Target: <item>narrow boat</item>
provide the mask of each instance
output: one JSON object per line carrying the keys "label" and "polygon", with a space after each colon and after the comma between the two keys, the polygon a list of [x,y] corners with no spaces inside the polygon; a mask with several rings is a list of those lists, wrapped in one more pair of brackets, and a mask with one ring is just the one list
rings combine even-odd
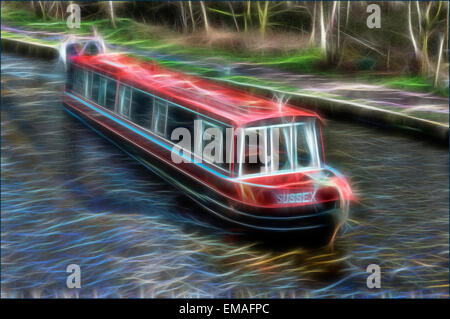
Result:
{"label": "narrow boat", "polygon": [[142,62],[124,54],[104,53],[100,46],[88,42],[81,50],[73,46],[67,48],[67,79],[64,92],[63,102],[68,112],[90,125],[157,174],[175,186],[215,216],[239,229],[282,233],[307,231],[313,229],[326,229],[333,236],[346,219],[352,191],[345,177],[326,165],[321,134],[321,119],[315,113],[255,95],[205,79],[169,70],[153,62]]}

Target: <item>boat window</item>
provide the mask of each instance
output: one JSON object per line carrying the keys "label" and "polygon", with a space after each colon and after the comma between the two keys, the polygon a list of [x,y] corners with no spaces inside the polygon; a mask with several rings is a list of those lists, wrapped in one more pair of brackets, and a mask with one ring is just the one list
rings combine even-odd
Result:
{"label": "boat window", "polygon": [[153,103],[154,97],[134,88],[132,95],[131,120],[138,125],[147,129],[151,129],[151,121],[153,109]]}
{"label": "boat window", "polygon": [[99,44],[95,42],[88,42],[85,47],[82,53],[84,55],[96,55],[100,53],[101,49],[99,48]]}
{"label": "boat window", "polygon": [[154,132],[162,136],[165,136],[166,134],[167,117],[168,103],[165,101],[159,99],[155,99],[154,108],[153,124],[153,128]]}
{"label": "boat window", "polygon": [[241,160],[241,175],[247,175],[254,174],[267,173],[269,168],[268,158],[269,148],[268,149],[270,135],[269,137],[268,128],[263,128],[259,129],[246,129],[243,134],[243,141]]}
{"label": "boat window", "polygon": [[246,129],[240,138],[242,140],[239,146],[240,162],[239,176],[258,175],[266,175],[275,174],[279,172],[286,172],[319,167],[320,161],[318,152],[317,139],[314,123],[314,121],[307,121],[307,122],[256,128],[250,128]]}
{"label": "boat window", "polygon": [[76,70],[76,69],[69,61],[68,66],[68,68],[66,80],[66,90],[73,90],[74,78]]}
{"label": "boat window", "polygon": [[84,84],[83,95],[87,98],[91,98],[92,79],[92,73],[88,71],[84,71]]}
{"label": "boat window", "polygon": [[115,107],[116,91],[117,87],[117,82],[113,80],[107,79],[106,80],[107,85],[106,90],[106,100],[105,107],[110,110],[113,111],[114,111]]}
{"label": "boat window", "polygon": [[292,126],[286,126],[282,127],[274,127],[270,129],[271,133],[271,148],[272,152],[271,163],[270,167],[271,171],[280,171],[289,170],[293,168],[293,151]]}
{"label": "boat window", "polygon": [[306,167],[310,167],[314,164],[313,153],[312,149],[315,144],[314,135],[311,129],[308,129],[308,126],[302,125],[297,125],[296,128],[296,144],[295,142],[296,148],[296,168]]}
{"label": "boat window", "polygon": [[125,86],[121,86],[119,90],[119,114],[127,118],[130,118],[131,101],[131,97],[132,91],[130,87]]}
{"label": "boat window", "polygon": [[194,144],[194,121],[196,120],[197,116],[195,113],[172,104],[169,105],[167,127],[168,137],[171,137],[173,131],[177,128],[185,128],[190,131],[191,139],[191,148]]}
{"label": "boat window", "polygon": [[91,98],[93,101],[99,104],[100,104],[99,101],[100,83],[100,75],[96,73],[93,73],[92,79],[92,83]]}
{"label": "boat window", "polygon": [[[202,148],[203,160],[204,160],[228,171],[230,164],[225,160],[227,159],[226,138],[226,128],[222,125],[206,120],[202,120]],[[231,152],[231,146],[230,149]]]}
{"label": "boat window", "polygon": [[97,101],[99,105],[104,106],[106,105],[106,93],[108,80],[105,78],[100,76],[99,79],[99,88],[98,99]]}
{"label": "boat window", "polygon": [[83,92],[84,85],[83,87],[84,79],[84,71],[79,68],[75,68],[74,71],[74,78],[73,89],[76,93],[80,94],[84,93]]}

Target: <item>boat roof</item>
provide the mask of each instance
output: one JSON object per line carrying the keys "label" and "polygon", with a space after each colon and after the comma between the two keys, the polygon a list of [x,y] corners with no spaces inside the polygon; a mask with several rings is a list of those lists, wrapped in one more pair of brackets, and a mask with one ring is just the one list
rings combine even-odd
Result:
{"label": "boat roof", "polygon": [[144,62],[123,54],[111,53],[103,53],[96,55],[85,55],[73,57],[72,61],[81,66],[88,68],[116,79],[124,83],[166,99],[198,112],[238,127],[257,121],[276,118],[309,117],[319,117],[316,113],[298,108],[285,104],[281,105],[277,102],[268,98],[253,95],[241,90],[206,79],[167,69],[154,62]]}

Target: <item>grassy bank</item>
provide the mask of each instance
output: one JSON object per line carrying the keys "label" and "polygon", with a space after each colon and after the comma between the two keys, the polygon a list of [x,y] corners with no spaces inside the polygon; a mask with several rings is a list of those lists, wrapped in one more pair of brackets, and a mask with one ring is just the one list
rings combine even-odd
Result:
{"label": "grassy bank", "polygon": [[[90,36],[95,28],[109,44],[128,47],[146,51],[155,51],[165,54],[172,54],[195,58],[213,58],[224,63],[248,63],[285,70],[292,72],[318,74],[335,78],[343,75],[335,70],[323,71],[323,64],[324,56],[318,48],[313,48],[290,50],[275,52],[268,52],[264,50],[248,50],[236,48],[226,42],[212,43],[204,43],[201,38],[183,40],[186,36],[175,33],[167,28],[160,26],[154,26],[136,22],[127,18],[117,18],[116,23],[116,28],[112,27],[109,19],[97,19],[90,21],[82,21],[80,29],[68,29],[66,22],[49,18],[45,20],[34,15],[31,11],[15,9],[4,6],[2,12],[2,23],[9,26],[13,26],[30,30],[60,33],[74,33],[81,36]],[[448,97],[448,88],[444,87],[433,88],[432,80],[423,77],[412,75],[381,75],[360,74],[354,72],[343,76],[358,81],[373,84],[381,84],[388,87],[413,91],[432,93]],[[210,73],[215,71],[202,68],[197,70],[203,73]],[[2,36],[12,37],[15,35],[2,32]],[[173,63],[172,67],[181,67],[182,63]],[[52,39],[41,39],[45,42],[54,43]]]}

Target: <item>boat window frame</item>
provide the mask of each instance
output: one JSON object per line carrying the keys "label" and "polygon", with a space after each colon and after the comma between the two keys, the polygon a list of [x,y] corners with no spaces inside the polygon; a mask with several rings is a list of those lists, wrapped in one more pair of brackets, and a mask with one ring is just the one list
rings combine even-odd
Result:
{"label": "boat window frame", "polygon": [[[305,171],[317,170],[322,168],[322,162],[320,159],[320,155],[317,132],[316,128],[315,121],[309,119],[305,121],[285,124],[278,124],[262,126],[248,127],[243,128],[243,132],[240,137],[239,163],[238,170],[238,178],[245,178],[262,177],[278,175],[289,173],[295,173]],[[251,130],[264,129],[269,132],[270,138],[270,153],[268,151],[269,148],[266,147],[266,155],[274,153],[273,152],[273,128],[287,127],[285,126],[290,126],[291,152],[292,152],[290,162],[291,169],[277,170],[273,170],[273,162],[270,166],[268,171],[268,160],[266,156],[265,171],[265,173],[247,174],[242,174],[242,169],[244,164],[243,161],[245,142],[245,130]],[[309,125],[309,127],[313,132],[314,137],[312,146],[310,144],[312,154],[313,152],[312,161],[315,163],[311,166],[304,166],[298,167],[297,154],[297,150],[296,146],[298,130],[293,128],[302,125]]]}
{"label": "boat window frame", "polygon": [[[321,153],[321,149],[319,146],[318,141],[319,137],[317,134],[317,128],[316,121],[315,121],[310,120],[305,122],[305,124],[309,125],[310,130],[312,131],[313,137],[316,137],[312,139],[313,145],[308,145],[311,149],[311,147],[315,149],[310,152],[315,154],[315,156],[311,156],[311,161],[314,163],[312,167],[322,167]],[[303,168],[306,166],[300,166],[298,162],[299,162],[298,156],[297,145],[298,130],[296,128],[295,133],[295,138],[293,144],[293,146],[295,150],[295,157],[294,168],[296,169]]]}
{"label": "boat window frame", "polygon": [[[118,102],[117,100],[118,109],[116,113],[131,121],[131,111],[133,92],[133,88],[130,86],[119,84],[118,93]],[[127,89],[129,93],[128,104],[128,114],[123,113],[124,101],[124,94],[125,96]],[[121,92],[121,89],[123,89],[123,92]]]}
{"label": "boat window frame", "polygon": [[[97,100],[98,105],[99,105],[109,110],[106,106],[106,102],[107,88],[108,81],[106,78],[102,77],[100,77],[99,80],[99,96]],[[102,97],[102,100],[100,100],[100,97]]]}
{"label": "boat window frame", "polygon": [[[167,128],[168,112],[169,102],[166,100],[159,98],[155,98],[153,101],[153,105],[152,126],[152,131],[156,134],[162,137],[166,138],[167,132]],[[162,132],[158,131],[158,127],[160,119],[159,108],[158,106],[157,108],[157,102],[161,102],[161,100],[163,104],[159,106],[162,106],[165,110],[164,117],[164,131]]]}
{"label": "boat window frame", "polygon": [[83,96],[84,86],[82,82],[81,81],[83,77],[84,79],[84,73],[86,69],[83,68],[79,66],[75,66],[74,71],[74,77],[73,82],[74,82],[72,86],[72,91],[82,96]]}
{"label": "boat window frame", "polygon": [[[115,111],[116,107],[114,106],[112,110],[106,107],[107,95],[108,81],[112,81],[115,82],[116,92],[114,101],[116,106],[117,102],[118,96],[118,90],[117,90],[119,83],[124,83],[119,80],[104,74],[74,63],[72,63],[72,67],[76,68],[74,73],[81,70],[84,74],[84,72],[91,72],[91,86],[90,84],[91,91],[91,95],[86,97],[83,93],[79,92],[72,87],[71,92],[75,93],[92,102],[100,106],[110,112],[117,114]],[[106,84],[104,87],[104,103],[101,105],[99,99],[94,100],[92,96],[93,78],[94,73],[99,75],[99,94],[100,96],[100,90],[101,88],[100,83],[102,80],[106,80]],[[84,86],[82,82],[82,87],[84,92]]]}
{"label": "boat window frame", "polygon": [[84,71],[84,75],[83,77],[85,82],[83,85],[83,92],[85,93],[82,95],[88,99],[91,99],[92,91],[92,84],[93,78],[92,71],[88,70],[86,70]]}
{"label": "boat window frame", "polygon": [[[200,134],[200,141],[202,153],[201,156],[202,160],[203,160],[210,164],[227,171],[231,171],[231,163],[226,163],[227,155],[223,154],[224,144],[226,149],[226,128],[209,120],[199,119],[201,121]],[[220,163],[215,162],[214,158],[204,157],[204,149],[207,143],[212,142],[212,139],[208,140],[204,140],[205,134],[205,123],[209,124],[209,128],[216,128],[220,129],[222,134],[221,143],[219,148],[221,153],[222,160],[226,160],[224,162]],[[229,167],[227,169],[221,167],[220,164],[224,164]]]}
{"label": "boat window frame", "polygon": [[[126,119],[128,120],[132,123],[140,128],[153,133],[151,127],[152,129],[153,122],[153,118],[154,104],[155,96],[152,94],[127,84],[121,81],[121,85],[129,87],[131,89],[132,93],[130,97],[130,117]],[[148,126],[149,127],[145,127],[132,120],[133,108],[133,101],[134,91],[139,91],[140,94],[144,94],[150,96],[152,100],[151,101],[151,115],[150,122]]]}
{"label": "boat window frame", "polygon": [[[289,166],[291,166],[287,169],[281,169],[275,170],[275,169],[272,164],[269,171],[272,172],[277,172],[282,174],[282,173],[294,171],[294,154],[293,150],[294,146],[293,141],[294,143],[293,132],[293,126],[301,125],[303,124],[288,124],[290,125],[273,126],[269,126],[268,129],[270,129],[270,137],[271,135],[270,142],[270,146],[271,154],[273,154],[274,128],[284,128],[289,127],[289,138],[290,144],[289,142],[290,155],[288,161],[289,159]],[[279,134],[281,131],[280,129]],[[286,150],[288,151],[287,147]]]}
{"label": "boat window frame", "polygon": [[[253,127],[243,128],[240,138],[240,142],[237,144],[240,144],[239,156],[238,169],[238,177],[245,176],[260,175],[260,173],[254,174],[242,174],[243,164],[243,159],[245,152],[244,153],[245,143],[246,131],[251,131],[264,130],[264,132],[265,148],[264,146],[265,154],[264,153],[265,160],[264,167],[265,173],[268,173],[270,170],[268,166],[268,162],[269,150],[271,155],[272,149],[271,147],[267,147],[268,141],[270,135],[270,142],[272,138],[271,135],[268,131],[267,127],[262,126],[260,127]],[[259,154],[257,154],[257,157],[259,157]]]}

